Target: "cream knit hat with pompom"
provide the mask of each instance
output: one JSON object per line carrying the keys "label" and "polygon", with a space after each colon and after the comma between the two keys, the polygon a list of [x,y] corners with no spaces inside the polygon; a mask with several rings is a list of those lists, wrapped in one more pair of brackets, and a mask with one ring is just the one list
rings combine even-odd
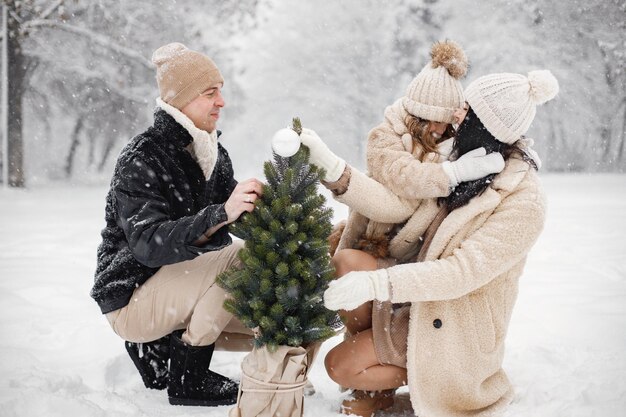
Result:
{"label": "cream knit hat with pompom", "polygon": [[409,85],[403,100],[403,104],[407,112],[424,120],[447,123],[453,123],[455,110],[463,106],[464,100],[463,89],[459,80],[467,73],[468,61],[463,49],[456,43],[450,40],[441,42],[436,42],[431,49],[431,60],[412,81]]}
{"label": "cream knit hat with pompom", "polygon": [[152,61],[157,67],[157,80],[160,92],[160,96],[163,101],[180,110],[203,92],[219,83],[224,83],[223,78],[214,62],[207,56],[189,49],[181,43],[170,43],[159,48],[152,54]]}
{"label": "cream knit hat with pompom", "polygon": [[527,76],[511,73],[502,73],[487,75],[474,80],[465,90],[466,100],[485,127],[495,138],[504,143],[511,144],[517,141],[526,133],[536,114],[536,106],[544,103],[555,97],[559,90],[558,82],[549,70],[530,71]]}

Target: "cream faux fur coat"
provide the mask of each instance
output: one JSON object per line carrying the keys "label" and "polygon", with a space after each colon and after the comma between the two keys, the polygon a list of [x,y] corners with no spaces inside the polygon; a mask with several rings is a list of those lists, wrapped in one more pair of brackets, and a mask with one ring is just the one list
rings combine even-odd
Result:
{"label": "cream faux fur coat", "polygon": [[[517,159],[509,159],[504,169],[483,193],[471,200],[469,204],[450,213],[440,226],[431,243],[424,262],[398,265],[387,269],[392,291],[391,301],[395,303],[412,302],[409,328],[407,369],[411,400],[414,410],[419,417],[462,416],[482,417],[498,415],[513,397],[513,389],[502,367],[505,338],[513,307],[517,297],[519,280],[529,251],[542,231],[545,215],[545,199],[538,176],[526,163]],[[378,189],[378,185],[354,169],[347,192],[336,199],[352,207],[368,206],[370,211],[384,211],[387,202],[368,198],[367,188]],[[412,216],[404,229],[406,240],[415,242],[421,234],[421,227],[409,228],[411,222],[420,223]],[[406,254],[403,242],[397,241],[393,249]]]}
{"label": "cream faux fur coat", "polygon": [[[446,159],[437,154],[431,153],[426,155],[423,163],[419,160],[424,150],[415,143],[408,132],[405,121],[408,114],[399,98],[393,105],[386,107],[384,120],[381,124],[370,131],[367,149],[367,164],[369,175],[400,198],[385,199],[386,203],[380,210],[362,209],[350,205],[350,213],[337,249],[355,248],[358,241],[362,239],[376,241],[388,234],[399,225],[410,219],[390,241],[388,255],[402,262],[408,261],[418,253],[417,240],[425,231],[437,213],[436,198],[449,195],[449,179],[440,164]],[[373,189],[358,171],[352,170],[351,192],[370,194]],[[403,207],[410,207],[410,212],[396,218],[395,222],[386,222],[380,219],[389,217],[385,211],[397,211],[396,205]],[[369,195],[364,201],[370,201]],[[346,197],[341,195],[340,201]]]}
{"label": "cream faux fur coat", "polygon": [[419,145],[414,143],[408,131],[406,124],[406,119],[409,115],[402,103],[402,98],[385,109],[383,122],[371,130],[368,136],[367,157],[367,166],[370,176],[387,187],[400,197],[415,200],[447,196],[450,192],[449,187],[450,181],[440,164],[445,160],[440,158],[438,154],[428,154],[423,158],[424,162],[419,161],[424,151]]}

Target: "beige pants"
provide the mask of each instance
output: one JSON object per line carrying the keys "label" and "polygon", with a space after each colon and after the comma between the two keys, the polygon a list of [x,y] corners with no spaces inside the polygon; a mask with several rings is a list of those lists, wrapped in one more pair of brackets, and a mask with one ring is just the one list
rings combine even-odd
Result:
{"label": "beige pants", "polygon": [[219,274],[232,266],[239,267],[241,263],[236,254],[243,246],[243,241],[234,241],[231,245],[219,251],[209,252],[190,260],[162,267],[142,285],[135,290],[128,305],[106,315],[114,331],[125,340],[135,342],[146,342],[160,338],[178,329],[186,329],[181,338],[184,342],[196,346],[203,346],[216,343],[216,349],[236,351],[248,351],[252,349],[253,343],[252,331],[243,326],[234,316],[222,308],[228,293],[216,284],[216,278]]}

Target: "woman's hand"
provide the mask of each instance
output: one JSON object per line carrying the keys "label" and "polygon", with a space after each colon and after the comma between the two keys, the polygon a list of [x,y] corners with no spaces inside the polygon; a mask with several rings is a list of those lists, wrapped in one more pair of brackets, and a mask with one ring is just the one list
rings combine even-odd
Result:
{"label": "woman's hand", "polygon": [[386,301],[390,299],[389,282],[386,270],[377,270],[375,271],[356,271],[348,273],[342,277],[330,282],[328,288],[324,293],[324,302],[327,309],[332,310],[353,310],[364,303],[375,299],[381,301]]}
{"label": "woman's hand", "polygon": [[505,163],[501,154],[497,152],[486,154],[485,148],[481,147],[468,152],[455,161],[442,163],[442,167],[450,180],[450,185],[454,187],[463,182],[476,180],[484,177],[490,174],[499,173],[504,169]]}
{"label": "woman's hand", "polygon": [[300,137],[302,144],[308,147],[310,152],[309,162],[325,170],[326,173],[323,179],[328,182],[335,182],[340,178],[344,171],[346,165],[345,161],[333,153],[317,134],[316,132],[310,129],[303,128]]}

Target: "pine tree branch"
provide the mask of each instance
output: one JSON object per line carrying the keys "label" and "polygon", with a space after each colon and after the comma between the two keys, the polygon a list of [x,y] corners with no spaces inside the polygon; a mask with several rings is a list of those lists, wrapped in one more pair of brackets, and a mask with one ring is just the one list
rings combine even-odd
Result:
{"label": "pine tree branch", "polygon": [[302,125],[300,120],[298,117],[294,117],[292,123],[292,128],[299,136],[302,132]]}

